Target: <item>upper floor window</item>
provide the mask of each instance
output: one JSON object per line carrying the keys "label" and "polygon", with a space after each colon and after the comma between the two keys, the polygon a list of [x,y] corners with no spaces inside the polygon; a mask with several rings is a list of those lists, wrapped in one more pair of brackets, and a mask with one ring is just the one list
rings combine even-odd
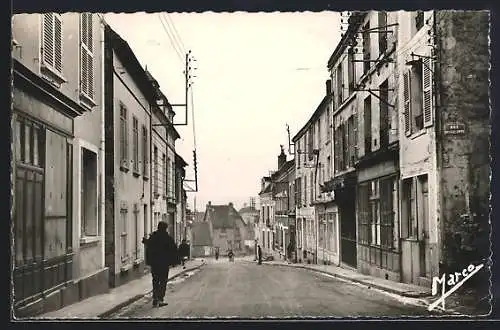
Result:
{"label": "upper floor window", "polygon": [[426,56],[411,62],[410,69],[403,74],[403,91],[404,115],[405,133],[407,136],[418,132],[426,127],[431,126],[433,121],[432,104],[433,101],[432,96],[433,91],[432,76],[430,65],[430,58]]}
{"label": "upper floor window", "polygon": [[148,132],[147,128],[143,124],[142,129],[142,149],[143,153],[142,157],[143,167],[143,178],[147,178],[148,176],[148,158],[149,160],[148,152],[149,148],[148,147],[149,140],[148,139]]}
{"label": "upper floor window", "polygon": [[389,144],[389,139],[390,123],[388,101],[389,103],[389,92],[388,81],[387,79],[379,86],[380,92],[380,96],[379,105],[380,113],[379,117],[380,125],[380,147],[385,147]]}
{"label": "upper floor window", "polygon": [[348,92],[350,96],[354,91],[355,87],[355,64],[354,59],[355,61],[354,52],[354,48],[350,47],[348,51]]}
{"label": "upper floor window", "polygon": [[121,166],[127,168],[126,161],[127,163],[128,155],[128,132],[127,115],[127,111],[126,107],[122,104],[120,106],[120,154]]}
{"label": "upper floor window", "polygon": [[80,92],[85,96],[91,100],[94,98],[94,65],[93,42],[93,13],[82,13],[80,16]]}
{"label": "upper floor window", "polygon": [[139,137],[138,124],[138,120],[134,115],[133,117],[133,169],[135,173],[139,173]]}
{"label": "upper floor window", "polygon": [[63,67],[62,56],[62,18],[60,14],[52,13],[43,14],[41,49],[42,51],[42,62],[43,66],[58,74],[62,74]]}
{"label": "upper floor window", "polygon": [[343,91],[344,87],[343,80],[343,60],[339,65],[336,72],[337,84],[337,102],[339,106],[341,105],[344,99]]}

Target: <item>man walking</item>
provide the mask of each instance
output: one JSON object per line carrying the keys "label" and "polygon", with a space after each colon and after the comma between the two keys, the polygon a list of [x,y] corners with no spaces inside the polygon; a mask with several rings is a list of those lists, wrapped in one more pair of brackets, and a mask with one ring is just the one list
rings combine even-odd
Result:
{"label": "man walking", "polygon": [[186,239],[183,239],[179,247],[179,253],[180,255],[183,268],[183,269],[187,268],[185,266],[186,259],[187,261],[189,258],[189,246],[186,242]]}
{"label": "man walking", "polygon": [[173,239],[169,235],[167,231],[167,223],[162,221],[158,223],[158,229],[151,235],[149,239],[144,238],[143,242],[146,248],[146,264],[151,267],[153,290],[153,307],[160,307],[168,304],[164,301],[168,277],[169,269],[170,266],[177,264],[178,260],[178,252],[177,247]]}

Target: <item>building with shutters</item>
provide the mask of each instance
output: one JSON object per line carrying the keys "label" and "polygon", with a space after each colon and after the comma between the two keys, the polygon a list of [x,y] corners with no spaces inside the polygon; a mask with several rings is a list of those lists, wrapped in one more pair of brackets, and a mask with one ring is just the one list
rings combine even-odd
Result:
{"label": "building with shutters", "polygon": [[[489,254],[489,141],[489,118],[488,75],[489,57],[488,44],[489,12],[426,11],[422,12],[398,12],[398,35],[397,68],[400,89],[398,93],[400,157],[400,207],[401,281],[430,286],[432,278],[444,272],[452,272],[465,268],[470,262],[481,263]],[[483,283],[487,282],[487,272],[483,272]]]}
{"label": "building with shutters", "polygon": [[[471,262],[484,262],[489,249],[488,204],[489,161],[488,156],[489,116],[488,83],[488,12],[421,11],[409,12],[382,12],[370,11],[349,13],[347,29],[329,61],[333,84],[334,178],[325,185],[333,190],[340,212],[340,263],[356,267],[360,272],[396,281],[429,286],[434,276],[464,268]],[[354,209],[355,225],[345,219]],[[352,242],[356,242],[356,249],[352,249]]]}
{"label": "building with shutters", "polygon": [[266,176],[261,179],[261,189],[259,194],[260,215],[258,223],[256,227],[257,245],[260,245],[263,257],[270,255],[272,256],[274,236],[273,226],[275,213],[274,212],[275,204],[273,198],[273,183],[270,176]]}
{"label": "building with shutters", "polygon": [[144,247],[141,239],[151,230],[152,190],[151,181],[157,178],[151,171],[152,144],[154,140],[152,136],[153,113],[158,117],[163,110],[154,108],[159,107],[157,90],[146,71],[142,67],[127,42],[120,37],[109,25],[105,26],[105,105],[106,175],[105,196],[106,200],[105,247],[105,257],[106,265],[109,269],[109,282],[112,288],[144,275]]}
{"label": "building with shutters", "polygon": [[[160,221],[168,222],[168,198],[173,188],[172,173],[175,169],[172,167],[171,156],[172,152],[175,152],[175,145],[170,137],[174,136],[174,140],[180,137],[173,124],[173,119],[175,114],[167,98],[160,89],[160,85],[150,72],[145,70],[149,80],[154,87],[157,107],[152,107],[152,139],[151,144],[152,156],[151,161],[152,173],[151,193],[152,217],[150,222],[150,226],[145,232],[146,235],[156,230],[157,226]],[[173,237],[175,228],[173,223],[169,223],[168,231]]]}
{"label": "building with shutters", "polygon": [[183,239],[188,239],[188,226],[186,213],[187,209],[187,195],[186,191],[183,186],[186,173],[186,168],[187,164],[181,156],[175,153],[175,190],[176,210],[176,214],[174,234],[175,241],[179,245]]}
{"label": "building with shutters", "polygon": [[108,274],[104,260],[104,210],[103,206],[104,140],[104,109],[102,105],[103,79],[103,25],[98,15],[87,13],[70,13],[64,14],[46,13],[42,14],[19,14],[13,16],[12,37],[13,76],[12,155],[12,219],[13,235],[12,250],[13,266],[14,312],[17,317],[30,316],[51,311],[98,293],[106,292]]}
{"label": "building with shutters", "polygon": [[350,25],[345,36],[345,47],[348,57],[349,75],[348,80],[349,92],[356,95],[353,107],[353,114],[342,130],[345,134],[336,135],[341,141],[335,145],[341,144],[340,166],[346,163],[342,156],[345,146],[354,145],[354,148],[349,147],[347,164],[356,168],[356,202],[357,232],[355,237],[357,242],[355,265],[363,273],[398,281],[400,277],[400,251],[398,235],[399,215],[398,197],[399,187],[399,149],[397,92],[398,88],[396,55],[398,42],[398,12],[371,11],[364,13],[355,13],[349,17]]}
{"label": "building with shutters", "polygon": [[296,182],[295,181],[296,227],[296,232],[297,254],[299,262],[317,263],[317,221],[314,203],[316,194],[319,189],[317,182],[316,169],[319,158],[319,152],[317,118],[317,112],[315,112],[307,122],[292,139],[295,147],[294,153]]}
{"label": "building with shutters", "polygon": [[275,233],[274,249],[275,255],[284,259],[287,257],[287,249],[290,243],[294,244],[295,237],[291,240],[291,233],[295,226],[295,219],[294,215],[295,211],[295,207],[293,207],[293,212],[291,212],[291,206],[294,205],[293,201],[294,195],[293,186],[295,179],[295,175],[294,171],[295,167],[295,163],[293,159],[287,161],[287,157],[282,146],[281,147],[281,152],[278,157],[278,170],[271,175],[271,179],[273,183],[273,189],[272,193],[275,206],[274,211],[274,219],[273,230]]}

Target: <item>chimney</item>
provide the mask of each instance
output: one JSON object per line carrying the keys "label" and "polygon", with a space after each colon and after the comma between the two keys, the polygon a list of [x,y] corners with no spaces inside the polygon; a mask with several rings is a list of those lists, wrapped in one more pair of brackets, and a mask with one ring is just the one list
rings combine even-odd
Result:
{"label": "chimney", "polygon": [[284,151],[283,145],[280,145],[281,151],[280,155],[278,157],[278,170],[286,163],[287,159],[287,157]]}
{"label": "chimney", "polygon": [[229,204],[229,207],[233,208],[233,203],[231,202],[229,202],[228,206]]}
{"label": "chimney", "polygon": [[330,95],[332,91],[332,83],[331,79],[327,79],[329,80],[326,80],[326,95]]}

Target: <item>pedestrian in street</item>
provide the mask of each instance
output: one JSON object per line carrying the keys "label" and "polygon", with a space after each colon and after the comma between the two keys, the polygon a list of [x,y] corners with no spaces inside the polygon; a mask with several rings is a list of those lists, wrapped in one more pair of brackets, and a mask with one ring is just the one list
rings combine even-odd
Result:
{"label": "pedestrian in street", "polygon": [[183,268],[184,269],[186,268],[185,263],[189,257],[189,246],[186,242],[186,239],[183,239],[179,247],[179,253],[180,255]]}
{"label": "pedestrian in street", "polygon": [[261,247],[259,244],[257,250],[258,254],[258,264],[261,265],[262,263],[262,252]]}
{"label": "pedestrian in street", "polygon": [[144,238],[142,242],[145,244],[146,256],[146,264],[151,267],[153,291],[153,307],[159,307],[167,305],[167,304],[164,300],[168,278],[169,268],[178,263],[179,255],[177,247],[174,241],[167,231],[167,223],[162,221],[158,223],[157,229],[148,239]]}

